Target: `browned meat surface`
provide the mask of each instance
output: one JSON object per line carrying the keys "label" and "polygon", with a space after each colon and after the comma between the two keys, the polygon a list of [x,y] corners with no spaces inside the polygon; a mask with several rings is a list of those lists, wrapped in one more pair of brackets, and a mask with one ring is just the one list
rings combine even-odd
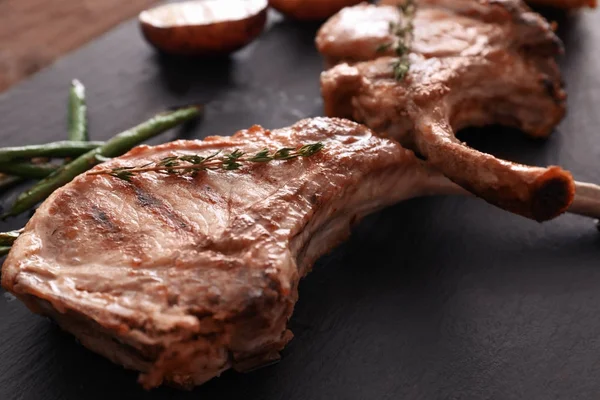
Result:
{"label": "browned meat surface", "polygon": [[456,139],[454,133],[464,127],[500,124],[516,127],[534,137],[547,137],[565,114],[565,95],[554,57],[562,51],[561,43],[546,20],[516,0],[421,0],[415,19],[414,40],[411,46],[410,71],[401,82],[393,77],[394,49],[378,53],[377,48],[393,40],[389,25],[404,18],[395,6],[363,4],[343,10],[332,18],[321,28],[316,40],[318,48],[330,65],[338,64],[320,76],[326,115],[354,119],[416,151],[432,165],[454,181],[489,202],[516,213],[541,221],[552,218],[564,211],[559,202],[550,205],[548,201],[570,191],[570,175],[556,168],[536,168],[517,165],[471,149]]}
{"label": "browned meat surface", "polygon": [[2,285],[35,311],[52,317],[66,330],[71,332],[87,347],[124,366],[141,371],[141,381],[147,388],[166,382],[187,387],[203,383],[229,368],[246,370],[273,360],[293,335],[285,328],[297,299],[298,280],[308,272],[316,259],[346,237],[352,224],[368,212],[408,198],[434,193],[463,193],[462,189],[429,168],[395,142],[373,136],[368,128],[349,121],[321,118],[302,121],[289,128],[269,131],[257,126],[230,137],[214,137],[201,141],[179,141],[155,147],[142,146],[95,169],[139,165],[174,155],[211,153],[239,149],[250,152],[322,141],[326,148],[309,158],[250,165],[238,171],[207,171],[194,177],[165,175],[150,171],[136,176],[129,182],[107,175],[84,174],[56,192],[40,206],[13,247],[2,269]]}

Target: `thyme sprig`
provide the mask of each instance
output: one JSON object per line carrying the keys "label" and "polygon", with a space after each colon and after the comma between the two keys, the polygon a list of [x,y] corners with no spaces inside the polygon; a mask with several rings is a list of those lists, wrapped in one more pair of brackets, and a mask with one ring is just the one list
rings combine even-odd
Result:
{"label": "thyme sprig", "polygon": [[389,27],[390,33],[395,36],[394,41],[379,45],[376,52],[386,52],[392,47],[398,58],[392,65],[394,77],[397,81],[402,81],[406,76],[410,68],[410,50],[414,35],[414,20],[417,8],[415,0],[406,0],[401,4],[397,6],[404,17],[398,22],[391,22]]}
{"label": "thyme sprig", "polygon": [[137,174],[148,172],[156,172],[169,175],[190,176],[195,177],[199,172],[209,170],[222,170],[231,171],[240,169],[244,163],[266,163],[278,160],[287,160],[310,157],[321,151],[325,146],[319,142],[311,144],[307,144],[297,148],[281,148],[273,152],[266,148],[256,153],[251,155],[237,149],[232,152],[223,154],[219,151],[207,156],[193,155],[171,156],[163,158],[158,161],[149,163],[139,166],[113,168],[89,172],[90,175],[109,175],[129,182]]}

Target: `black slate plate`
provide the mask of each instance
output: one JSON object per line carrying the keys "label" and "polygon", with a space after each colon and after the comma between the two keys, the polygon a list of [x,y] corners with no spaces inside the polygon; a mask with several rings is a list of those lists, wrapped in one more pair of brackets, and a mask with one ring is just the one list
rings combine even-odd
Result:
{"label": "black slate plate", "polygon": [[[0,399],[210,399],[214,398],[287,399],[597,399],[600,392],[600,236],[591,221],[570,215],[542,225],[502,212],[476,199],[432,198],[406,202],[366,218],[346,243],[320,261],[311,275],[301,284],[300,299],[290,325],[296,336],[278,364],[246,375],[229,372],[190,393],[164,388],[145,393],[136,383],[136,374],[123,369],[90,352],[50,322],[32,314],[8,295],[0,296]],[[276,18],[261,40],[234,56],[230,61],[180,60],[158,57],[141,39],[135,22],[127,23],[0,97],[1,145],[14,145],[64,139],[68,81],[79,77],[88,87],[92,136],[102,140],[168,106],[200,101],[209,103],[204,121],[192,129],[161,138],[162,142],[179,137],[201,138],[210,134],[230,134],[257,122],[273,129],[322,112],[317,81],[322,63],[312,44],[317,25],[299,25]],[[557,163],[572,170],[578,179],[600,182],[600,52],[600,14],[586,12],[564,19],[562,31],[568,51],[563,63],[570,96],[570,114],[549,141],[526,140],[517,132],[495,127],[465,132],[462,138],[479,148],[513,160],[541,165]],[[0,229],[21,227],[25,217],[0,224]],[[15,193],[3,193],[2,202],[7,205]]]}

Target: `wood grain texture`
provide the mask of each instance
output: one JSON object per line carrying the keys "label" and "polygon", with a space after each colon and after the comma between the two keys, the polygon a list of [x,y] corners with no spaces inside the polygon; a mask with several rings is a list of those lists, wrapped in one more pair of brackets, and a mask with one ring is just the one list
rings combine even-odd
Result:
{"label": "wood grain texture", "polygon": [[51,63],[60,56],[78,47],[101,34],[120,22],[129,18],[145,8],[157,2],[156,0],[3,0],[0,3],[0,92]]}
{"label": "wood grain texture", "polygon": [[[600,392],[600,236],[590,220],[568,215],[543,225],[503,212],[477,199],[433,198],[412,200],[370,216],[355,229],[352,237],[316,265],[313,272],[300,284],[300,298],[289,326],[296,336],[278,364],[245,375],[231,371],[188,393],[164,387],[147,393],[136,382],[136,374],[93,354],[50,322],[29,312],[21,302],[0,295],[0,399],[5,400],[184,400],[237,399],[260,400],[387,400],[404,399],[545,400],[556,399],[597,400]],[[153,142],[231,133],[259,122],[270,129],[289,125],[301,118],[322,114],[318,80],[323,64],[313,45],[316,27],[272,18],[270,26],[257,42],[225,61],[188,60],[160,57],[140,39],[136,21],[127,23],[0,96],[0,143],[13,146],[66,138],[66,104],[68,81],[77,75],[87,86],[91,137],[102,140],[169,106],[194,102],[206,102],[206,117],[192,130],[170,132]],[[513,129],[489,128],[466,131],[460,137],[477,148],[512,160],[538,165],[559,164],[571,170],[577,179],[599,182],[600,161],[599,139],[600,59],[597,49],[600,38],[600,13],[580,13],[560,22],[567,53],[561,61],[569,93],[569,115],[547,142],[528,139]],[[26,215],[0,223],[0,231],[24,226]],[[2,194],[0,204],[8,205],[18,191]]]}

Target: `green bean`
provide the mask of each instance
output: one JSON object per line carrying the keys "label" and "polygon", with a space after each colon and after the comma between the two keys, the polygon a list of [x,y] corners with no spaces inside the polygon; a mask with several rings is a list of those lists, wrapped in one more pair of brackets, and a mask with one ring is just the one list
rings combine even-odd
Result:
{"label": "green bean", "polygon": [[98,163],[102,163],[110,161],[112,159],[109,157],[105,157],[100,155],[96,155],[96,159]]}
{"label": "green bean", "polygon": [[77,157],[104,144],[104,142],[90,142],[68,141],[60,141],[47,144],[0,148],[0,162],[7,162],[19,159],[28,159],[38,157]]}
{"label": "green bean", "polygon": [[73,80],[71,86],[69,93],[68,120],[68,139],[71,141],[88,141],[87,120],[87,115],[86,117],[87,109],[85,99],[85,87],[77,80]]}
{"label": "green bean", "polygon": [[23,229],[19,230],[17,230],[8,232],[4,232],[0,233],[0,246],[11,246],[14,242],[19,236],[22,233]]}
{"label": "green bean", "polygon": [[109,140],[102,146],[88,152],[69,163],[61,167],[49,176],[19,196],[8,213],[3,216],[14,216],[22,213],[30,209],[60,187],[66,184],[98,163],[97,156],[106,157],[117,157],[128,151],[133,147],[176,126],[200,116],[201,108],[194,106],[160,114],[135,127],[121,133]]}
{"label": "green bean", "polygon": [[10,251],[11,247],[0,247],[0,257],[6,256]]}
{"label": "green bean", "polygon": [[32,179],[42,179],[48,176],[58,168],[58,166],[50,163],[44,164],[36,164],[29,162],[8,162],[6,163],[0,163],[0,173],[20,177]]}

